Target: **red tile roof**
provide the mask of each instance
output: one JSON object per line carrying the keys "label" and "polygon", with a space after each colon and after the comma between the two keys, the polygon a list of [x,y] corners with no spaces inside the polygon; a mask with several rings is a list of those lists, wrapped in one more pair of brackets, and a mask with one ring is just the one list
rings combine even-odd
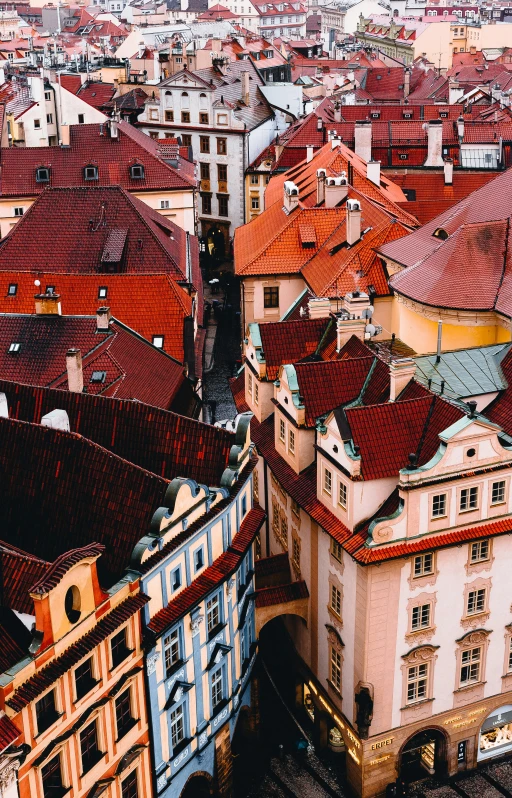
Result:
{"label": "red tile roof", "polygon": [[19,712],[26,706],[33,701],[88,654],[94,650],[97,646],[144,606],[151,599],[141,593],[128,598],[99,620],[93,629],[75,642],[61,655],[42,668],[19,687],[6,703],[14,711]]}
{"label": "red tile roof", "polygon": [[256,596],[255,607],[259,608],[277,605],[305,598],[309,598],[309,593],[306,582],[303,580],[290,583],[291,584],[257,589]]}
{"label": "red tile roof", "polygon": [[90,81],[83,84],[76,93],[79,98],[88,104],[98,109],[101,109],[112,99],[116,92],[116,88],[113,84],[91,81]]}
{"label": "red tile roof", "polygon": [[259,324],[259,330],[267,372],[267,380],[271,381],[276,380],[281,364],[294,363],[314,354],[325,331],[332,322],[330,318],[320,319],[303,319],[299,321],[293,321]]}
{"label": "red tile roof", "polygon": [[106,550],[104,546],[96,543],[92,543],[83,547],[71,550],[60,555],[48,568],[41,578],[30,587],[30,592],[39,595],[43,595],[54,589],[72,566],[81,561],[89,558],[96,559]]}
{"label": "red tile roof", "polygon": [[20,220],[0,243],[0,271],[11,271],[16,263],[16,270],[29,272],[96,273],[103,270],[102,261],[106,241],[112,229],[129,229],[126,244],[119,271],[130,274],[169,273],[175,280],[194,283],[198,288],[199,274],[197,240],[190,236],[192,262],[195,272],[192,279],[186,273],[186,233],[176,225],[118,186],[92,188],[88,187],[46,189]]}
{"label": "red tile roof", "polygon": [[5,749],[19,737],[21,733],[7,715],[1,712],[0,717],[0,752],[4,751]]}
{"label": "red tile roof", "polygon": [[[178,159],[178,168],[171,166],[162,159],[158,143],[125,121],[118,124],[118,138],[111,138],[106,124],[71,125],[70,130],[70,146],[1,148],[0,195],[5,196],[38,196],[49,186],[56,188],[91,186],[91,182],[84,179],[84,167],[94,165],[98,170],[98,180],[92,181],[93,187],[119,185],[128,191],[137,193],[156,190],[175,191],[192,191],[196,184],[192,165],[181,158]],[[50,169],[50,183],[37,183],[36,178],[36,168],[47,165]],[[144,166],[144,179],[135,179],[130,178],[130,166],[136,163]]]}
{"label": "red tile roof", "polygon": [[155,635],[159,635],[184,615],[188,611],[199,602],[203,600],[238,568],[246,552],[252,544],[257,533],[265,520],[265,512],[256,504],[249,512],[240,525],[240,529],[234,537],[230,546],[197,578],[190,585],[184,589],[150,620],[149,628]]}
{"label": "red tile roof", "polygon": [[485,410],[485,417],[502,427],[509,435],[512,434],[512,347],[507,353],[501,362],[501,368],[506,381],[509,387],[498,396]]}
{"label": "red tile roof", "polygon": [[369,480],[397,476],[400,469],[408,467],[409,454],[414,453],[418,456],[418,465],[423,465],[434,455],[439,446],[439,433],[465,415],[461,410],[436,396],[429,395],[422,398],[385,403],[378,405],[345,409],[345,415],[350,428],[354,444],[359,447],[361,462],[361,472],[364,479]]}
{"label": "red tile roof", "polygon": [[[192,299],[168,274],[149,274],[142,277],[129,274],[68,274],[48,272],[31,273],[12,271],[0,271],[0,313],[16,313],[31,314],[34,310],[35,278],[39,279],[43,290],[49,285],[54,286],[61,299],[62,312],[66,315],[91,316],[100,304],[108,304],[113,316],[151,342],[156,335],[162,335],[164,339],[163,350],[182,363],[184,358],[184,319],[192,314]],[[8,285],[18,285],[14,296],[8,294]],[[108,289],[106,297],[99,298],[99,287]]]}
{"label": "red tile roof", "polygon": [[210,486],[219,486],[222,475],[228,465],[230,452],[235,440],[235,433],[139,402],[129,401],[18,384],[0,380],[0,392],[6,394],[10,417],[19,420],[39,424],[43,416],[55,409],[65,410],[69,418],[71,431],[91,440],[125,460],[168,480],[178,476],[194,479],[198,482]]}
{"label": "red tile roof", "polygon": [[22,551],[0,540],[0,606],[8,607],[22,613],[34,615],[33,599],[29,596],[29,592],[33,585],[46,575],[50,566],[46,561]]}

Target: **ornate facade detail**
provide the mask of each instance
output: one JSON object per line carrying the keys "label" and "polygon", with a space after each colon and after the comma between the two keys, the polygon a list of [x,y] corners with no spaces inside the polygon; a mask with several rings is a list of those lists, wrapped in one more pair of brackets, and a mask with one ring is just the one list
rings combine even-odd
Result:
{"label": "ornate facade detail", "polygon": [[155,651],[147,657],[146,666],[148,675],[155,673],[157,664],[160,658],[160,652]]}
{"label": "ornate facade detail", "polygon": [[4,768],[0,769],[0,796],[12,785],[16,778],[16,774],[20,766],[19,760],[11,760]]}
{"label": "ornate facade detail", "polygon": [[192,637],[195,637],[198,633],[199,635],[199,628],[201,624],[202,624],[204,620],[204,616],[203,615],[199,615],[195,618],[191,619],[190,626],[192,634]]}

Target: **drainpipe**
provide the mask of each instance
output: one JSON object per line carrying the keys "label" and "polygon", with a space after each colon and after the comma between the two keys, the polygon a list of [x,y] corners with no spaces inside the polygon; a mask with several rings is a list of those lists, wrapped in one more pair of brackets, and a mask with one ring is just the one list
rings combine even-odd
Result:
{"label": "drainpipe", "polygon": [[270,556],[270,536],[269,515],[268,508],[269,504],[268,487],[268,468],[266,460],[262,457],[264,465],[264,479],[265,501],[266,525],[266,557]]}

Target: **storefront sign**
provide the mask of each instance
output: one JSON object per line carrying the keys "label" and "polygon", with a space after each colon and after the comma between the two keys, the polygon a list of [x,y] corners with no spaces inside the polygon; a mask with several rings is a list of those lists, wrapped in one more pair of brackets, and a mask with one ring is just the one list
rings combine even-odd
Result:
{"label": "storefront sign", "polygon": [[348,748],[348,752],[349,754],[357,764],[360,764],[360,760],[356,752],[353,748]]}
{"label": "storefront sign", "polygon": [[392,754],[387,754],[379,757],[375,759],[369,761],[369,766],[374,766],[380,764],[385,761],[391,758]]}
{"label": "storefront sign", "polygon": [[380,749],[389,745],[393,742],[394,737],[390,737],[380,741],[373,743],[371,747],[371,750],[375,750]]}

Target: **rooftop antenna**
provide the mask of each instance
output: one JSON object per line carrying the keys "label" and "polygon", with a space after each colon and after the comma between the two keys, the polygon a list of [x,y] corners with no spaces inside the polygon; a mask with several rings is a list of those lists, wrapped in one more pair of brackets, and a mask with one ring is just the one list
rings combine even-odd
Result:
{"label": "rooftop antenna", "polygon": [[441,353],[442,331],[442,327],[443,323],[442,320],[439,320],[438,323],[437,349],[436,360],[436,364],[440,363],[441,357]]}

